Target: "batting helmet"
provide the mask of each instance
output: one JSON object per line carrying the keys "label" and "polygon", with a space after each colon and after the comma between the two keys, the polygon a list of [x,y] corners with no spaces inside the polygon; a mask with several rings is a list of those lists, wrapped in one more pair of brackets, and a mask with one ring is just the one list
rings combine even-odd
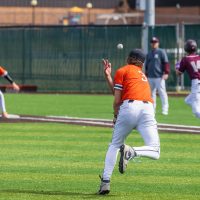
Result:
{"label": "batting helmet", "polygon": [[189,39],[185,42],[184,48],[185,52],[189,53],[193,53],[197,51],[197,44],[195,40]]}
{"label": "batting helmet", "polygon": [[134,49],[130,51],[128,56],[127,61],[128,64],[132,64],[138,66],[143,66],[145,59],[146,56],[145,56],[144,52],[140,49]]}
{"label": "batting helmet", "polygon": [[145,56],[144,52],[140,49],[132,49],[134,50],[130,51],[128,56],[137,60],[141,60],[139,61],[144,62],[146,56]]}

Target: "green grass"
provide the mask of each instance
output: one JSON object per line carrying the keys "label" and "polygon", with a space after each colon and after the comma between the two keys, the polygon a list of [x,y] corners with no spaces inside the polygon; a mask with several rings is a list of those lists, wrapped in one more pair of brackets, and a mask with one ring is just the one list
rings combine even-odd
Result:
{"label": "green grass", "polygon": [[[161,158],[157,161],[141,158],[131,162],[128,167],[127,171],[124,175],[120,175],[116,166],[112,179],[111,192],[108,197],[102,197],[94,194],[98,190],[100,181],[98,175],[102,173],[106,151],[112,135],[110,128],[100,128],[51,123],[24,123],[14,124],[0,123],[1,128],[0,135],[0,199],[5,200],[34,200],[97,199],[114,199],[155,200],[195,200],[200,199],[200,194],[199,190],[200,184],[200,169],[199,171],[200,149],[199,147],[200,139],[199,135],[187,134],[180,134],[164,133],[160,134],[161,142]],[[8,113],[17,114],[44,115],[53,115],[81,117],[103,118],[112,119],[112,101],[113,97],[108,95],[46,95],[42,94],[38,95],[22,94],[5,94]],[[190,108],[184,102],[184,98],[170,98],[170,114],[167,116],[161,116],[160,102],[158,99],[158,106],[156,116],[158,122],[167,123],[195,125],[200,125],[199,120],[194,117]],[[138,146],[143,145],[142,139],[138,133],[134,131],[126,141],[127,144]]]}
{"label": "green grass", "polygon": [[57,115],[64,116],[87,117],[108,118],[112,118],[112,96],[108,95],[98,95],[100,96],[92,95],[74,95],[52,94],[13,94],[5,95],[7,107],[12,113],[24,114],[39,115]]}
{"label": "green grass", "polygon": [[[111,137],[111,129],[68,125],[60,124],[26,124],[1,124],[0,143],[0,199],[18,199],[22,200],[43,199],[58,199],[62,200],[67,199],[103,199],[95,194],[98,189],[100,181],[98,177],[102,172],[106,150]],[[172,199],[191,200],[200,198],[200,193],[199,189],[200,183],[200,174],[199,167],[200,151],[199,147],[200,139],[199,135],[161,134],[161,156],[160,160],[156,161],[148,159],[138,159],[129,164],[127,171],[124,175],[120,175],[116,166],[112,179],[111,192],[107,199],[132,199],[149,200]],[[144,144],[143,143],[138,133],[133,132],[128,139],[126,143],[137,146]]]}
{"label": "green grass", "polygon": [[[112,108],[113,96],[109,95],[74,95],[52,94],[5,94],[6,106],[9,113],[21,114],[42,115],[51,115],[66,116],[98,118],[112,119],[113,115],[112,116],[113,111]],[[200,120],[196,118],[192,113],[191,108],[184,103],[184,98],[180,97],[169,97],[169,103],[170,107],[168,116],[161,115],[161,105],[159,97],[157,103],[157,107],[156,118],[159,123],[167,123],[189,125],[200,125]]]}

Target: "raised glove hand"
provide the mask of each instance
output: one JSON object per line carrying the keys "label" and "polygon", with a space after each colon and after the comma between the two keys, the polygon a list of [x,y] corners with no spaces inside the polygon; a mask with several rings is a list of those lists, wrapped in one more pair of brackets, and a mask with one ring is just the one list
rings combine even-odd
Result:
{"label": "raised glove hand", "polygon": [[109,59],[102,59],[102,60],[104,67],[104,72],[105,76],[110,76],[111,74],[111,63],[107,60]]}

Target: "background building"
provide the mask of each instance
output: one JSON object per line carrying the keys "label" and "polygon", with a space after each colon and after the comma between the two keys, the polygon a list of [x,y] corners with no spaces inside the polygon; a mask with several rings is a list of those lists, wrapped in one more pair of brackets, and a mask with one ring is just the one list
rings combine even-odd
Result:
{"label": "background building", "polygon": [[[0,0],[0,26],[17,25],[57,25],[64,24],[62,25],[77,24],[139,24],[143,23],[143,17],[144,15],[143,10],[137,10],[140,1],[142,7],[142,4],[145,0],[97,0]],[[156,8],[156,24],[192,23],[200,23],[200,0],[195,0],[191,1],[185,0],[155,0]]]}
{"label": "background building", "polygon": [[[165,49],[169,58],[171,69],[171,75],[167,82],[168,89],[173,90],[181,83],[182,89],[189,87],[189,82],[187,77],[179,83],[176,77],[174,67],[175,63],[184,55],[183,47],[185,39],[191,38],[195,39],[200,47],[200,1],[194,0],[190,2],[182,0],[155,0],[156,5],[155,14],[156,26],[145,26],[144,19],[144,0],[134,1],[136,0],[75,0],[0,0],[0,40],[1,46],[0,53],[1,65],[6,67],[11,74],[15,77],[17,82],[23,85],[35,85],[42,92],[70,92],[105,93],[109,92],[104,79],[101,63],[101,58],[110,58],[113,64],[116,68],[122,65],[127,54],[133,48],[142,48],[146,53],[150,49],[149,40],[152,36],[157,36],[161,42],[161,47]],[[125,47],[120,52],[116,47],[118,43],[122,43]],[[114,24],[117,26],[106,26],[110,24]],[[95,24],[101,24],[96,27]]]}

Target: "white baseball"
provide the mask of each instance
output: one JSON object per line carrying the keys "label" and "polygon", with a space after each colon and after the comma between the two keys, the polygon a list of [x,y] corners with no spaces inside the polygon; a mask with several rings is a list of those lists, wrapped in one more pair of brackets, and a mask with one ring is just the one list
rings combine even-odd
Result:
{"label": "white baseball", "polygon": [[123,44],[119,43],[117,46],[117,49],[123,49]]}

